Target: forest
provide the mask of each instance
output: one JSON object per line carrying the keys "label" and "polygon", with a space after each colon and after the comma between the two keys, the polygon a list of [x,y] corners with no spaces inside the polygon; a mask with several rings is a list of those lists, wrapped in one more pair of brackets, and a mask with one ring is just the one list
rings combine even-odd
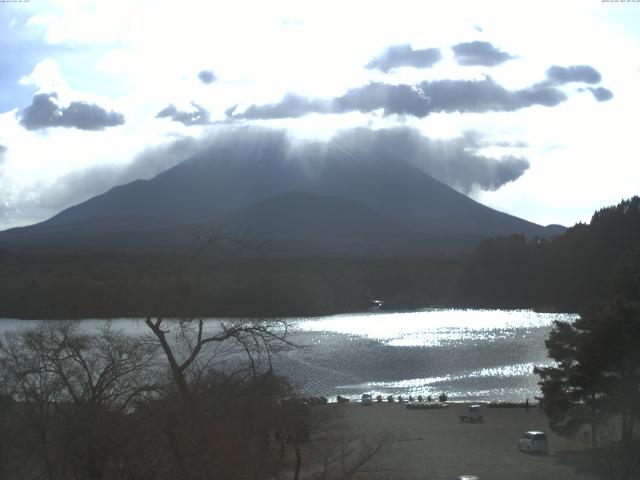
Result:
{"label": "forest", "polygon": [[589,300],[607,295],[607,291],[616,280],[616,276],[633,270],[633,266],[640,254],[640,197],[635,197],[595,212],[589,224],[578,223],[561,235],[550,239],[533,238],[529,240],[522,236],[514,236],[484,239],[474,252],[466,259],[452,288],[451,304],[459,306],[495,308],[533,308],[542,310],[577,311]]}
{"label": "forest", "polygon": [[640,197],[635,197],[595,212],[589,224],[579,223],[560,235],[547,239],[520,235],[486,238],[469,254],[427,255],[394,255],[323,257],[278,257],[262,255],[257,251],[226,255],[204,250],[195,255],[141,254],[47,254],[34,252],[0,251],[0,318],[99,318],[144,317],[149,314],[178,318],[189,316],[220,316],[253,317],[319,315],[368,310],[372,300],[382,300],[387,310],[404,310],[437,307],[458,308],[529,308],[544,311],[578,311],[588,299],[603,296],[618,273],[640,256]]}
{"label": "forest", "polygon": [[367,310],[374,299],[384,299],[386,309],[414,309],[426,306],[444,306],[452,283],[458,271],[460,260],[455,258],[413,258],[399,257],[354,259],[336,258],[268,258],[250,257],[220,258],[203,255],[196,257],[160,255],[156,256],[96,255],[49,255],[0,253],[0,318],[39,318],[44,319],[145,317],[148,313],[175,318],[186,316],[225,316],[244,317],[318,315]]}

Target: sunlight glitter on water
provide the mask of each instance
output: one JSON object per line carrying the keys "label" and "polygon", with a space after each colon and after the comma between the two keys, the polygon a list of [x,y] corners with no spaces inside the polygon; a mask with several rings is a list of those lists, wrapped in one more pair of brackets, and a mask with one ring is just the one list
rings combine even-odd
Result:
{"label": "sunlight glitter on water", "polygon": [[297,322],[298,329],[302,331],[321,331],[355,335],[378,340],[393,346],[433,346],[478,340],[493,340],[508,337],[525,328],[549,327],[553,321],[564,317],[568,320],[574,319],[574,315],[543,314],[525,310],[445,310],[433,309],[414,312],[338,315],[315,319],[305,319]]}

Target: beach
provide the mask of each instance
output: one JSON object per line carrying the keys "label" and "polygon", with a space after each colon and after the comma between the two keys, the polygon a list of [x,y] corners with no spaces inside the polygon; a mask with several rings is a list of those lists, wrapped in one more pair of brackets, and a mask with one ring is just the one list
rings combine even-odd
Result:
{"label": "beach", "polygon": [[[406,408],[406,404],[384,402],[362,407],[357,403],[312,407],[330,411],[333,417],[330,429],[335,437],[360,437],[373,442],[382,435],[391,441],[369,461],[355,478],[380,480],[387,479],[425,480],[456,479],[459,474],[475,474],[481,479],[529,479],[534,480],[589,479],[596,478],[576,471],[576,465],[589,445],[582,439],[570,440],[557,437],[548,429],[546,416],[537,408],[489,408],[481,406],[483,421],[478,423],[462,422],[459,416],[468,414],[468,404],[450,404],[448,408],[428,410]],[[548,433],[549,451],[548,455],[523,453],[518,450],[518,440],[525,431],[538,430]],[[315,448],[313,434],[307,448]]]}

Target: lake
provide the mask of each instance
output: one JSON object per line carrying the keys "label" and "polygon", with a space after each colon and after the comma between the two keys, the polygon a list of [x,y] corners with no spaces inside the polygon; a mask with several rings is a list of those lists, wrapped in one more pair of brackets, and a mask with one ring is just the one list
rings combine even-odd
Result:
{"label": "lake", "polygon": [[[533,366],[550,364],[543,344],[554,320],[574,320],[578,315],[539,313],[529,311],[431,309],[411,312],[345,314],[325,317],[292,319],[298,326],[293,340],[305,348],[283,353],[274,359],[274,370],[284,375],[306,395],[333,397],[337,395],[356,398],[365,392],[375,395],[436,395],[445,391],[451,400],[523,400],[538,395],[537,376],[533,374]],[[114,325],[131,333],[146,333],[146,328],[140,320],[115,320]],[[0,331],[32,326],[36,321],[0,320]],[[88,320],[83,324],[94,329],[101,321]]]}
{"label": "lake", "polygon": [[314,395],[357,397],[366,392],[376,395],[436,395],[445,391],[451,400],[523,400],[538,395],[537,376],[533,374],[533,366],[550,364],[544,344],[554,320],[574,320],[578,315],[538,313],[524,310],[513,311],[493,310],[449,310],[437,309],[414,312],[358,314],[299,320],[298,341],[310,347],[302,351],[291,352],[276,362],[276,368],[294,381],[302,390]]}

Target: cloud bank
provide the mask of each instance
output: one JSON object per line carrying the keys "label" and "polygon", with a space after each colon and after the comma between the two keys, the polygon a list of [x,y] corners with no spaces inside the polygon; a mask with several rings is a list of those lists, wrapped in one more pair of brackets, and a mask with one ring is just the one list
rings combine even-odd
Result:
{"label": "cloud bank", "polygon": [[356,128],[339,133],[330,140],[329,145],[351,152],[355,155],[365,158],[385,158],[410,163],[444,183],[465,193],[478,189],[486,191],[494,191],[506,184],[519,178],[531,166],[526,158],[509,155],[496,158],[483,155],[478,152],[481,147],[485,145],[478,134],[469,134],[453,139],[446,140],[430,139],[414,129],[406,127],[396,127],[387,129],[375,130]]}
{"label": "cloud bank", "polygon": [[[466,193],[475,189],[486,190],[497,190],[502,186],[519,178],[529,167],[529,162],[523,157],[505,156],[495,159],[478,153],[478,149],[485,145],[477,135],[468,135],[450,140],[436,140],[428,138],[416,130],[405,127],[376,130],[357,128],[340,132],[326,142],[312,141],[295,141],[283,130],[254,127],[226,128],[205,134],[198,139],[186,137],[141,152],[130,163],[123,166],[97,166],[70,173],[60,178],[52,186],[41,190],[38,202],[40,207],[57,211],[105,192],[115,186],[142,179],[149,179],[207,148],[207,155],[215,157],[217,152],[226,158],[244,158],[249,162],[260,157],[260,152],[276,148],[287,162],[296,162],[300,165],[326,161],[331,152],[350,152],[345,161],[353,155],[360,159],[382,159],[389,162],[408,162],[446,184]],[[277,179],[263,178],[266,183]]]}
{"label": "cloud bank", "polygon": [[300,96],[293,93],[286,93],[280,102],[272,104],[260,105],[251,105],[243,112],[239,114],[233,114],[235,108],[226,110],[228,116],[240,119],[271,119],[294,118],[302,117],[311,113],[335,113],[335,109],[332,100],[322,99],[312,99]]}
{"label": "cloud bank", "polygon": [[231,115],[231,118],[252,120],[257,119],[296,118],[312,113],[345,113],[354,111],[367,112],[381,109],[384,115],[410,115],[421,118],[437,112],[467,112],[512,111],[536,105],[551,107],[565,101],[567,97],[561,90],[540,83],[520,90],[508,90],[498,84],[489,76],[482,80],[442,80],[426,81],[416,85],[401,84],[397,85],[374,82],[364,86],[351,89],[341,96],[330,99],[310,99],[289,93],[278,103],[262,105],[252,105],[243,112]]}
{"label": "cloud bank", "polygon": [[53,127],[74,128],[82,130],[102,130],[106,128],[124,124],[125,120],[124,116],[120,113],[112,111],[108,111],[97,105],[79,101],[72,102],[66,107],[62,106],[58,99],[57,93],[34,94],[32,104],[23,110],[20,116],[20,124],[28,130],[38,130]]}
{"label": "cloud bank", "polygon": [[496,66],[516,57],[500,50],[492,45],[491,43],[479,41],[460,43],[452,47],[455,59],[458,64],[464,66],[484,66],[491,67]]}
{"label": "cloud bank", "polygon": [[[236,106],[226,110],[227,118],[248,120],[298,118],[312,113],[327,114],[338,114],[356,111],[364,113],[381,110],[384,115],[407,115],[423,118],[433,113],[482,113],[496,111],[509,112],[537,105],[548,107],[553,107],[567,100],[567,96],[559,87],[568,83],[577,82],[592,85],[601,82],[601,75],[596,69],[588,65],[577,65],[565,67],[553,65],[546,72],[546,80],[518,90],[509,90],[498,84],[489,75],[480,80],[458,80],[446,79],[426,81],[414,85],[374,82],[347,90],[343,95],[332,98],[308,98],[289,92],[279,102],[261,105],[252,104],[243,112],[235,113]],[[460,43],[453,47],[458,62],[462,65],[476,65],[493,66],[515,57],[499,50],[487,42]],[[439,50],[412,50],[409,45],[389,47],[383,55],[373,60],[367,67],[387,71],[398,66],[417,65],[421,61],[427,66],[426,52],[436,51],[439,57]],[[610,100],[614,93],[603,87],[587,88],[598,102]],[[418,62],[419,54],[426,56]]]}
{"label": "cloud bank", "polygon": [[368,69],[377,69],[385,73],[396,68],[402,67],[429,68],[442,59],[441,51],[437,48],[433,48],[414,50],[409,44],[402,45],[390,46],[379,56],[370,61],[365,67]]}

